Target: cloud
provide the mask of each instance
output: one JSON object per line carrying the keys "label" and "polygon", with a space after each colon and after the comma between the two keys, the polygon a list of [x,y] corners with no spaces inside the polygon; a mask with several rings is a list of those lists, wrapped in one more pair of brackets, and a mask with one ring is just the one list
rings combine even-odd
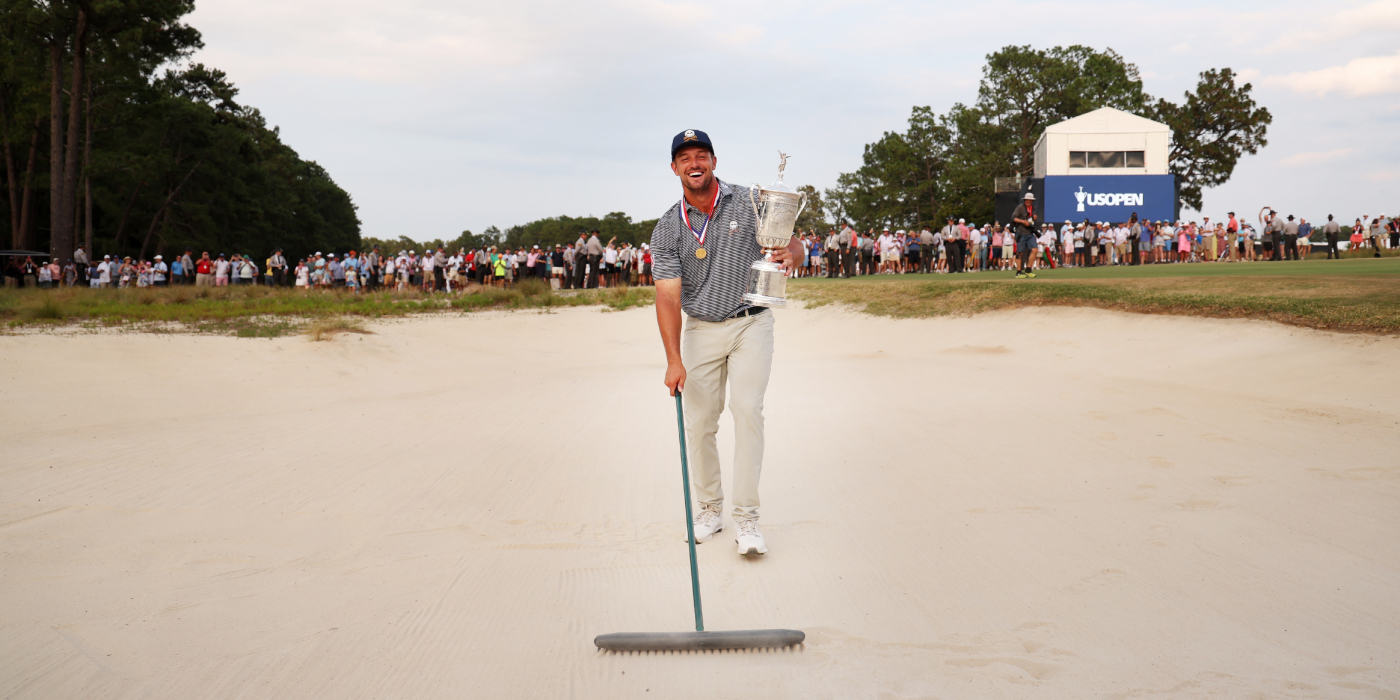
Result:
{"label": "cloud", "polygon": [[1381,171],[1377,171],[1367,174],[1365,179],[1370,182],[1386,182],[1400,178],[1400,170],[1385,170]]}
{"label": "cloud", "polygon": [[1336,12],[1330,12],[1310,23],[1317,28],[1307,31],[1283,31],[1277,40],[1264,49],[1265,53],[1303,49],[1318,50],[1318,44],[1338,41],[1364,35],[1379,34],[1400,30],[1400,3],[1393,0],[1378,0],[1366,5]]}
{"label": "cloud", "polygon": [[1169,52],[1174,53],[1186,53],[1190,52],[1191,48],[1189,44],[1184,43],[1180,43],[1173,46],[1169,49]]}
{"label": "cloud", "polygon": [[1280,164],[1286,167],[1296,167],[1330,160],[1347,155],[1357,150],[1353,148],[1342,148],[1324,152],[1310,152],[1300,153],[1282,160]]}
{"label": "cloud", "polygon": [[1355,59],[1342,66],[1335,66],[1319,70],[1267,77],[1262,83],[1268,86],[1282,87],[1298,93],[1321,97],[1334,92],[1350,97],[1363,97],[1400,92],[1400,53],[1390,56],[1361,58]]}

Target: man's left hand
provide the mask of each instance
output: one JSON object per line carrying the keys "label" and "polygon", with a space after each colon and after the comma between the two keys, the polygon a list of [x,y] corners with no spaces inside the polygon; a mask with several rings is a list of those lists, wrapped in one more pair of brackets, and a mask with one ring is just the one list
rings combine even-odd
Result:
{"label": "man's left hand", "polygon": [[795,237],[790,240],[789,245],[785,248],[771,249],[772,260],[783,265],[784,269],[791,275],[796,271],[798,259],[802,256],[802,246],[800,240]]}

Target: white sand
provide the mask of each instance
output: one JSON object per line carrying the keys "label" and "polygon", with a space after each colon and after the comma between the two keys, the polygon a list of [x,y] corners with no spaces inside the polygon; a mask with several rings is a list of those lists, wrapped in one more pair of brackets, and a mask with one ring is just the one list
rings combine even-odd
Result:
{"label": "white sand", "polygon": [[769,395],[763,526],[773,553],[753,561],[736,556],[730,529],[698,550],[707,623],[713,629],[796,627],[809,633],[806,647],[788,652],[615,656],[594,651],[592,636],[605,632],[686,630],[692,625],[673,407],[660,384],[663,362],[650,308],[620,313],[498,314],[377,324],[377,334],[323,342],[142,335],[0,337],[4,410],[0,497],[0,698],[864,698],[1397,697],[1400,679],[1400,341],[1306,331],[1263,323],[1127,315],[1089,310],[1025,310],[964,319],[898,322],[829,309],[780,311],[777,362]]}

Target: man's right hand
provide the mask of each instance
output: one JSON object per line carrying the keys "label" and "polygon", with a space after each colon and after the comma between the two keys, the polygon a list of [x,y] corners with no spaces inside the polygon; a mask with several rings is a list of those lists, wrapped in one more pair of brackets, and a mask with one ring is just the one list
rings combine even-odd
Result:
{"label": "man's right hand", "polygon": [[672,397],[676,396],[679,392],[683,392],[686,378],[686,371],[683,365],[679,364],[670,364],[667,368],[664,381]]}

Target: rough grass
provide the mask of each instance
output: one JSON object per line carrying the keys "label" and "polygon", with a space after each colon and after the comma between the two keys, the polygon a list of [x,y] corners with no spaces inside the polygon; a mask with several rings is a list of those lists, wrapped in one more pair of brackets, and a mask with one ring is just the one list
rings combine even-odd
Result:
{"label": "rough grass", "polygon": [[466,292],[452,295],[386,291],[355,295],[340,291],[304,291],[257,286],[118,289],[0,290],[0,321],[11,327],[84,323],[100,326],[169,331],[174,329],[236,335],[242,337],[272,337],[305,331],[316,321],[340,318],[371,319],[433,313],[459,313],[492,310],[520,310],[602,305],[613,311],[652,304],[654,297],[651,288],[621,288],[555,293],[545,281],[526,280],[508,289],[469,287]]}
{"label": "rough grass", "polygon": [[[1057,271],[1048,271],[1031,280],[1014,280],[1009,273],[982,273],[954,276],[890,276],[844,280],[793,280],[790,294],[812,306],[842,304],[870,314],[900,318],[971,314],[1030,306],[1080,306],[1132,312],[1227,318],[1254,318],[1315,329],[1388,335],[1400,334],[1400,275],[1389,271],[1391,261],[1378,261],[1373,274],[1357,274],[1356,269],[1332,268],[1337,274],[1300,269],[1291,275],[1286,263],[1267,271],[1253,265],[1178,265],[1147,268],[1137,278],[1124,275],[1141,268],[1104,268],[1096,279],[1090,270],[1066,270],[1075,276],[1056,280]],[[1209,274],[1193,270],[1188,276],[1160,276],[1164,267],[1215,269]],[[1239,275],[1227,275],[1229,267],[1238,268]]]}
{"label": "rough grass", "polygon": [[312,341],[326,341],[341,333],[371,334],[372,332],[366,329],[361,321],[344,317],[333,317],[335,318],[322,319],[311,322],[307,327],[305,331]]}

